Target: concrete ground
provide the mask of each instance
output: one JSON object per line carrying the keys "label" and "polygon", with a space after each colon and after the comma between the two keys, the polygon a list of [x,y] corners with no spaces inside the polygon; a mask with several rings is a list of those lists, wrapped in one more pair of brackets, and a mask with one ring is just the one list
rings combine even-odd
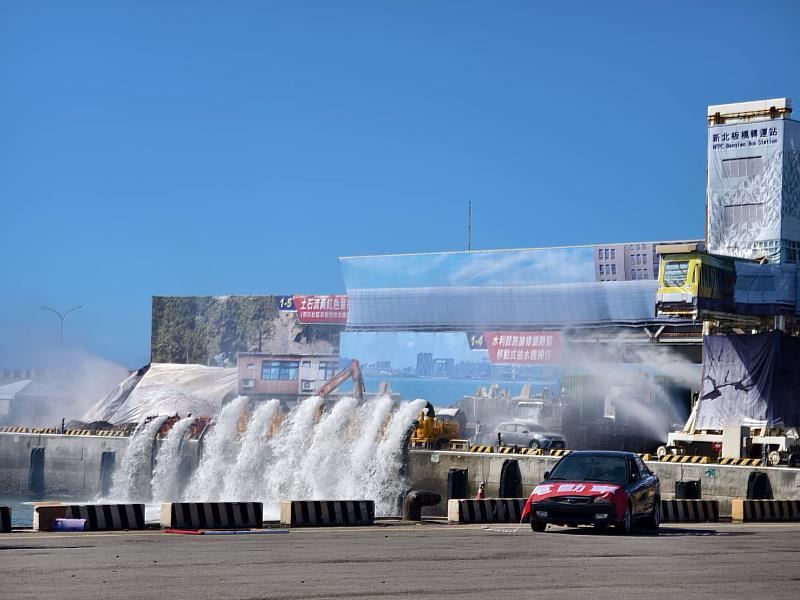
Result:
{"label": "concrete ground", "polygon": [[248,599],[275,598],[377,598],[408,596],[416,598],[558,598],[671,599],[796,598],[800,587],[800,524],[706,524],[663,527],[659,536],[641,533],[626,538],[582,529],[550,528],[546,534],[533,533],[527,526],[513,534],[513,526],[466,526],[394,524],[369,528],[293,529],[289,534],[242,536],[182,536],[153,531],[134,533],[0,533],[0,599],[48,598],[147,598],[174,599],[225,598]]}

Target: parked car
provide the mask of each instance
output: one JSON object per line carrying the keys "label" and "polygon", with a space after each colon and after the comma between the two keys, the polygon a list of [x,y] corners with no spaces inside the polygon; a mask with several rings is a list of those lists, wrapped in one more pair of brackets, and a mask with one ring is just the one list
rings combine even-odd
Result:
{"label": "parked car", "polygon": [[501,423],[495,428],[494,439],[499,445],[528,447],[534,449],[540,448],[545,449],[565,449],[565,440],[562,434],[555,432],[548,431],[541,425],[527,421],[516,420],[518,421]]}
{"label": "parked car", "polygon": [[658,478],[639,457],[632,453],[611,451],[574,451],[560,459],[550,472],[545,474],[544,481],[535,487],[524,507],[523,519],[530,514],[531,529],[538,532],[545,531],[547,524],[566,525],[594,525],[600,529],[613,524],[619,533],[628,534],[635,522],[641,522],[656,531],[660,523],[660,486]]}

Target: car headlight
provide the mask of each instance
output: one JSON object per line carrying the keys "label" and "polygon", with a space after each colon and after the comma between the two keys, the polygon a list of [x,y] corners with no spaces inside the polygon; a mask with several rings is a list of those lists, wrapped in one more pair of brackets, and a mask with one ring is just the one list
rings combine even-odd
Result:
{"label": "car headlight", "polygon": [[594,503],[601,504],[609,504],[613,502],[613,496],[607,494],[603,494],[603,495],[595,497],[594,499]]}

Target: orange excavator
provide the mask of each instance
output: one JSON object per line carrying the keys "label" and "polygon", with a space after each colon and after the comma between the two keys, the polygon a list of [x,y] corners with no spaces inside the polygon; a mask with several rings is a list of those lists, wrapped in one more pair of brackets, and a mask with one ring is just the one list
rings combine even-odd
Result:
{"label": "orange excavator", "polygon": [[323,399],[337,389],[347,380],[352,378],[353,382],[353,389],[352,396],[360,402],[363,402],[365,395],[365,387],[358,360],[353,360],[350,366],[340,371],[336,374],[318,390],[316,395]]}

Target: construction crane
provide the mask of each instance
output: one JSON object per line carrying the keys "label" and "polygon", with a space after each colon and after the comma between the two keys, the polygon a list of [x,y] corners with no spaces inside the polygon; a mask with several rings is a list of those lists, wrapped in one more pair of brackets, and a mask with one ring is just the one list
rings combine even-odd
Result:
{"label": "construction crane", "polygon": [[347,380],[352,378],[353,382],[353,397],[360,402],[364,401],[365,393],[365,387],[358,360],[353,360],[350,366],[342,370],[335,375],[318,390],[317,394],[322,400],[334,391]]}

